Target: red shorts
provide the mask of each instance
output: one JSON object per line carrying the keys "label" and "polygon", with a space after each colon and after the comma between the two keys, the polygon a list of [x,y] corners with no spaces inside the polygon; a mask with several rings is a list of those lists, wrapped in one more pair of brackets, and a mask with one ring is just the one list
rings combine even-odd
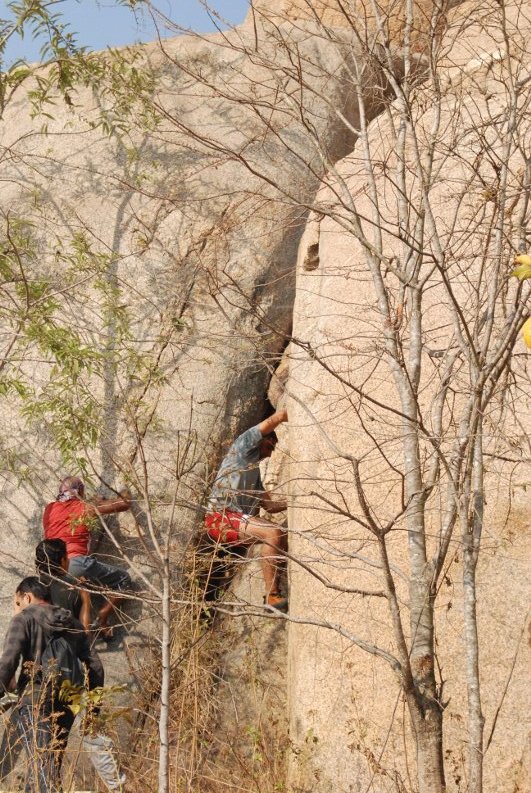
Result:
{"label": "red shorts", "polygon": [[245,522],[243,513],[233,512],[226,512],[222,513],[216,512],[211,513],[207,513],[205,517],[205,526],[208,535],[212,541],[229,544],[234,544],[240,542],[239,530],[241,524]]}

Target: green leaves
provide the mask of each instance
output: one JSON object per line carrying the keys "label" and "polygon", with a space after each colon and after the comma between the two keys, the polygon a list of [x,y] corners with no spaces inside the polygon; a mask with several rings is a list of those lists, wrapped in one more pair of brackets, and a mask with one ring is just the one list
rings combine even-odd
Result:
{"label": "green leaves", "polygon": [[20,379],[9,377],[0,378],[0,397],[7,396],[11,393],[14,393],[23,398],[29,394],[29,389],[26,383],[25,383]]}
{"label": "green leaves", "polygon": [[74,328],[61,326],[52,318],[53,309],[57,307],[56,302],[52,301],[47,305],[52,311],[48,311],[45,320],[41,316],[40,321],[34,320],[26,324],[25,328],[28,341],[36,343],[43,355],[56,362],[51,372],[54,378],[66,375],[74,386],[83,371],[92,372],[102,357],[97,351],[83,343],[79,333]]}
{"label": "green leaves", "polygon": [[52,251],[48,250],[36,233],[37,224],[9,213],[0,227],[0,317],[4,332],[0,342],[0,397],[16,400],[19,412],[29,425],[46,433],[48,443],[59,451],[63,464],[85,472],[89,466],[87,451],[98,444],[102,422],[102,397],[105,366],[118,354],[114,348],[107,349],[106,331],[96,334],[85,316],[87,311],[100,317],[117,316],[113,327],[116,345],[120,347],[121,331],[128,332],[128,315],[124,309],[114,310],[114,306],[123,306],[123,298],[114,279],[107,276],[117,263],[113,254],[96,254],[80,233],[71,241],[52,240]]}
{"label": "green leaves", "polygon": [[[148,65],[144,62],[138,67],[141,51],[139,47],[126,50],[111,50],[106,53],[91,53],[78,42],[77,35],[64,20],[60,0],[20,0],[6,4],[8,18],[0,19],[0,119],[13,94],[30,79],[27,96],[32,106],[32,116],[53,120],[55,116],[54,108],[62,101],[69,107],[75,107],[77,86],[91,87],[98,96],[99,114],[88,122],[89,126],[100,129],[109,136],[115,134],[128,135],[132,119],[136,126],[143,125],[145,129],[151,129],[159,122],[149,100],[153,96],[154,82]],[[6,48],[11,38],[24,38],[27,34],[41,44],[40,53],[41,63],[28,64],[24,58],[3,69]],[[114,0],[118,4],[134,9],[145,0]]]}
{"label": "green leaves", "polygon": [[51,443],[58,451],[65,466],[81,470],[85,473],[87,465],[86,454],[87,450],[96,446],[98,441],[102,424],[101,407],[97,400],[87,387],[74,390],[67,376],[63,375],[60,381],[52,379],[41,389],[37,389],[23,400],[21,412],[27,421],[47,431]]}
{"label": "green leaves", "polygon": [[[111,401],[113,411],[127,405],[139,423],[154,426],[153,410],[144,404],[147,390],[160,387],[167,377],[159,349],[165,350],[168,340],[155,338],[153,351],[137,343],[139,317],[132,315],[120,281],[121,255],[103,245],[99,236],[66,215],[60,221],[51,207],[61,203],[44,181],[30,179],[24,186],[27,218],[11,210],[0,217],[0,319],[4,331],[0,343],[0,397],[4,398],[50,448],[58,451],[65,466],[87,472],[92,449],[99,443]],[[95,129],[119,140],[126,157],[126,177],[132,185],[143,185],[154,179],[155,167],[146,166],[139,151],[137,132],[151,130],[160,122],[153,99],[156,81],[141,47],[89,54],[63,20],[61,0],[18,0],[6,3],[0,25],[0,103],[0,119],[13,96],[29,99],[31,115],[44,119],[38,135],[47,135],[47,118],[66,128],[79,121],[85,132]],[[29,64],[22,58],[6,69],[3,57],[9,39],[19,36],[38,40],[42,64]],[[74,110],[80,89],[94,92],[94,109],[83,117]],[[142,0],[116,0],[118,4],[135,8]],[[186,329],[179,319],[167,334]],[[57,222],[55,239],[50,230]],[[50,157],[56,156],[50,145]],[[65,103],[72,111],[65,113]]]}

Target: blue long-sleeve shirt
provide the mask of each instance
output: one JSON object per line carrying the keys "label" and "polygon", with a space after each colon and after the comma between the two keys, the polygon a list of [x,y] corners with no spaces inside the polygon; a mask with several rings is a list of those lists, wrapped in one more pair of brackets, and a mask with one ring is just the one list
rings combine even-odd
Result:
{"label": "blue long-sleeve shirt", "polygon": [[264,487],[261,479],[259,466],[260,454],[260,445],[263,439],[260,429],[257,425],[242,433],[233,443],[223,461],[216,477],[207,505],[207,511],[214,512],[232,511],[252,515],[258,511],[260,504],[260,499],[264,492]]}

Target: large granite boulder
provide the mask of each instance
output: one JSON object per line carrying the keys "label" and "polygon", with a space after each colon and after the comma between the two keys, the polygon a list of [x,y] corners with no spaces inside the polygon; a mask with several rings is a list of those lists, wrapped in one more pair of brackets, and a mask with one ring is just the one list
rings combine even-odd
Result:
{"label": "large granite boulder", "polygon": [[[306,566],[291,565],[288,696],[291,753],[289,787],[294,791],[404,790],[414,787],[409,720],[395,680],[385,661],[367,654],[359,645],[395,651],[384,600],[343,590],[380,590],[378,558],[366,531],[353,520],[359,508],[351,457],[363,458],[364,487],[378,521],[387,521],[401,508],[404,468],[399,401],[382,338],[390,327],[396,329],[405,355],[411,350],[411,312],[395,279],[392,262],[414,246],[397,222],[397,207],[418,207],[418,156],[409,140],[405,150],[410,166],[403,193],[393,180],[398,158],[396,107],[368,128],[377,193],[368,192],[365,156],[352,147],[361,121],[352,76],[360,66],[367,123],[382,109],[389,84],[365,58],[339,4],[327,4],[326,30],[311,15],[312,3],[257,3],[243,26],[229,33],[205,37],[181,37],[141,48],[136,54],[142,95],[151,90],[152,106],[135,99],[128,110],[135,120],[122,127],[114,93],[86,88],[71,90],[67,106],[55,98],[49,118],[37,115],[21,91],[9,101],[0,130],[3,174],[0,199],[5,215],[29,220],[24,263],[30,278],[45,276],[55,287],[56,324],[77,329],[83,343],[101,356],[68,392],[49,363],[30,345],[20,368],[44,406],[39,421],[22,421],[17,394],[5,397],[2,424],[4,458],[1,629],[8,619],[13,582],[31,570],[33,544],[40,538],[40,515],[65,467],[60,454],[84,464],[95,485],[129,479],[139,496],[137,509],[114,527],[136,575],[158,580],[149,529],[170,526],[176,571],[198,519],[201,503],[226,442],[262,416],[268,382],[291,332],[293,301],[297,292],[289,354],[289,472],[283,462],[274,477],[291,483],[290,552]],[[470,3],[457,15],[437,57],[437,80],[418,85],[410,97],[421,158],[435,138],[437,175],[429,191],[436,211],[431,231],[422,231],[427,260],[434,253],[436,232],[449,246],[449,270],[460,310],[483,344],[489,285],[501,254],[509,261],[521,244],[526,124],[507,159],[504,148],[517,132],[504,126],[507,106],[524,100],[529,6]],[[522,472],[523,418],[512,409],[523,400],[522,352],[516,344],[512,370],[484,419],[488,493],[483,547],[478,574],[484,712],[487,719],[486,791],[522,789],[523,728],[511,715],[524,695],[522,664],[524,497],[529,475]],[[467,739],[464,680],[460,533],[455,531],[436,611],[437,647],[444,688],[448,787],[456,792],[465,788]],[[260,718],[260,692],[268,688],[266,663],[249,670],[249,657],[272,652],[274,709],[284,694],[282,666],[283,629],[278,621],[256,634],[260,622],[252,618],[226,630],[230,647],[221,655],[221,702],[226,705],[245,687],[235,712],[245,726]],[[448,362],[453,312],[440,270],[433,270],[425,293],[420,411],[430,425],[443,362]],[[347,187],[368,227],[377,203],[391,309],[383,319],[368,272],[366,254],[348,228],[348,204],[337,207],[338,183]],[[453,370],[453,386],[443,407],[445,453],[457,437],[456,418],[470,389],[470,374],[464,365]],[[403,614],[408,610],[408,557],[399,520],[388,544]],[[98,439],[86,448],[68,449],[62,430],[77,412],[98,426]],[[238,728],[219,710],[211,721],[226,733],[220,748],[204,758],[209,775],[230,756]],[[234,588],[239,602],[253,605],[261,596],[260,575],[252,561]],[[517,282],[505,280],[496,303],[493,342],[501,335]],[[437,542],[443,487],[430,493],[429,548]],[[109,62],[107,86],[119,93],[133,56],[128,53],[121,67]],[[121,653],[108,654],[109,680],[132,681]],[[505,162],[509,198],[502,209],[496,199]],[[141,653],[151,619],[144,619],[133,655]],[[252,734],[238,754],[253,767]],[[296,252],[307,214],[317,204],[300,246],[296,285]],[[414,38],[415,56],[425,54],[426,38]],[[322,177],[330,185],[314,198]],[[69,406],[62,423],[58,403]],[[244,783],[229,771],[223,779]]]}
{"label": "large granite boulder", "polygon": [[[351,92],[345,90],[345,40],[327,41],[313,35],[312,22],[295,30],[287,20],[281,29],[258,25],[208,37],[177,37],[123,54],[124,62],[108,61],[109,81],[100,75],[100,87],[71,88],[67,104],[54,94],[39,112],[22,87],[7,104],[0,131],[3,161],[0,203],[11,219],[24,218],[29,230],[23,259],[29,278],[45,277],[52,284],[57,308],[52,319],[58,326],[75,328],[86,347],[100,354],[99,364],[81,373],[73,395],[35,345],[25,352],[24,375],[35,384],[38,421],[23,422],[17,394],[6,398],[3,423],[4,458],[10,469],[3,486],[3,517],[10,529],[3,536],[3,593],[7,598],[16,576],[31,569],[31,548],[40,535],[40,515],[64,469],[58,445],[72,466],[79,460],[97,485],[101,476],[107,485],[127,477],[154,509],[165,509],[174,483],[178,438],[193,438],[193,451],[188,447],[186,483],[179,493],[179,531],[188,535],[210,475],[217,465],[223,443],[263,415],[268,380],[290,331],[296,253],[306,210],[327,165],[345,154],[352,146],[352,127],[337,125],[338,108],[356,124]],[[98,429],[98,440],[86,449],[70,450],[63,429],[78,412]],[[308,72],[307,118],[297,119],[277,80],[286,88],[300,67]],[[124,94],[118,83],[131,78],[131,65],[147,77],[137,89],[149,102]],[[300,59],[295,71],[282,38],[296,45]],[[117,93],[130,104],[127,124],[121,124]],[[320,151],[305,127],[309,120],[320,141]],[[59,396],[68,404],[63,421]],[[381,94],[375,95],[374,110],[381,104]]]}
{"label": "large granite boulder", "polygon": [[[295,26],[288,18],[279,25],[261,21],[218,35],[179,37],[110,55],[94,55],[87,83],[65,88],[66,102],[53,90],[41,94],[50,72],[42,70],[8,97],[0,126],[2,245],[15,262],[18,254],[26,282],[46,281],[54,307],[23,342],[6,374],[35,390],[20,400],[20,389],[4,388],[2,422],[2,520],[0,584],[4,606],[0,615],[0,633],[8,623],[14,582],[33,571],[33,548],[41,536],[41,516],[45,503],[55,497],[57,481],[67,473],[85,471],[92,488],[115,486],[125,479],[138,498],[134,510],[112,525],[120,548],[108,542],[99,549],[119,564],[132,563],[132,573],[151,597],[142,614],[133,613],[135,639],[127,655],[110,651],[105,658],[108,682],[135,683],[127,661],[139,662],[150,631],[158,632],[160,558],[153,548],[166,531],[177,580],[201,512],[201,505],[224,448],[240,431],[262,418],[269,379],[290,333],[297,249],[307,212],[326,168],[351,150],[359,118],[348,71],[357,45],[345,30],[326,40],[311,19]],[[24,306],[19,273],[1,295],[5,353],[20,337]],[[373,90],[372,113],[382,108],[383,88],[376,72],[368,69],[363,89]],[[304,116],[289,98],[304,80],[306,95]],[[44,350],[38,341],[49,330]],[[75,345],[82,347],[77,366]]]}
{"label": "large granite boulder", "polygon": [[[381,556],[369,522],[392,528],[385,539],[407,641],[412,642],[410,574],[416,570],[417,541],[405,517],[417,494],[406,491],[413,460],[407,456],[407,426],[395,363],[403,360],[418,388],[416,417],[426,431],[420,439],[419,452],[424,485],[440,464],[424,510],[428,565],[440,549],[449,509],[447,465],[472,428],[465,415],[474,387],[474,361],[492,362],[528,288],[510,277],[515,252],[530,249],[524,228],[529,186],[525,177],[530,118],[528,107],[530,4],[468,3],[454,11],[433,65],[435,78],[413,88],[407,100],[412,124],[409,129],[399,102],[369,125],[367,141],[339,163],[318,196],[319,209],[309,222],[300,247],[288,386],[291,469],[290,552],[305,564],[292,563],[290,572],[289,691],[292,754],[289,783],[292,791],[387,791],[415,789],[415,753],[407,707],[389,660],[399,651],[384,591]],[[482,415],[486,499],[477,580],[477,598],[482,709],[485,720],[485,792],[524,790],[526,729],[516,714],[526,697],[524,629],[529,591],[525,576],[529,470],[525,465],[529,428],[529,381],[525,374],[526,349],[513,326],[516,339],[509,366]],[[468,771],[467,652],[470,636],[463,621],[464,536],[458,520],[449,542],[435,597],[436,676],[444,712],[446,784],[450,791],[465,790]],[[416,319],[417,304],[403,276],[409,265],[423,272],[420,336]],[[347,185],[351,206],[337,185]],[[359,241],[360,228],[367,237],[365,247]],[[394,356],[387,342],[395,339]]]}

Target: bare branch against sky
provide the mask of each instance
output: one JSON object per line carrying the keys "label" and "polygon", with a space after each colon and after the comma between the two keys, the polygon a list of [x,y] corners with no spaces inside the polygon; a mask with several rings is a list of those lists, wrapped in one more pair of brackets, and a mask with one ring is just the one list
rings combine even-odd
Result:
{"label": "bare branch against sky", "polygon": [[[154,40],[157,35],[152,16],[140,2],[134,11],[124,2],[117,0],[51,0],[49,7],[57,6],[56,10],[71,32],[77,34],[78,43],[94,50],[104,49],[110,46],[120,46]],[[229,24],[237,24],[243,21],[249,5],[249,0],[210,0],[208,5],[214,13],[210,16],[202,0],[161,0],[152,4],[161,12],[157,25],[162,35],[176,35],[176,31],[164,27],[161,20],[165,17],[180,27],[206,33]],[[42,43],[26,35],[24,39],[13,36],[6,48],[4,65],[8,66],[21,57],[31,61],[39,60],[39,52]],[[0,0],[0,23],[13,18],[13,5],[21,5],[7,0]]]}

